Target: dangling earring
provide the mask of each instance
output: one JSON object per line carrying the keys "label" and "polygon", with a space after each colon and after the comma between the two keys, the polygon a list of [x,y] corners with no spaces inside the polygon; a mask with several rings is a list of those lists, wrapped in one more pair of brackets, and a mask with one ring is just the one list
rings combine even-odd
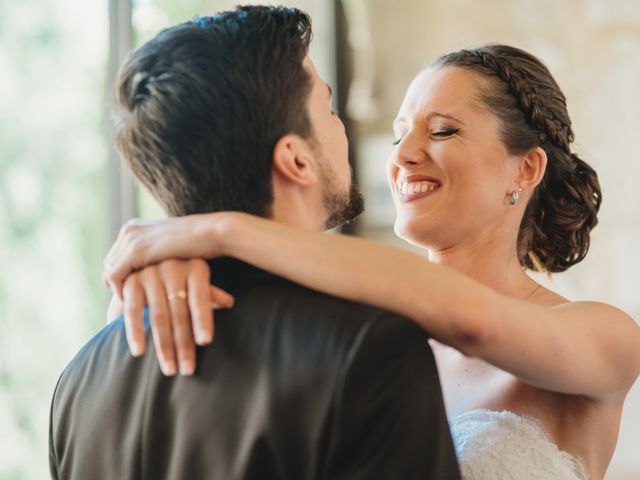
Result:
{"label": "dangling earring", "polygon": [[517,190],[514,190],[511,195],[510,198],[510,204],[513,205],[517,204],[520,198],[520,192],[522,192],[522,188],[518,187]]}

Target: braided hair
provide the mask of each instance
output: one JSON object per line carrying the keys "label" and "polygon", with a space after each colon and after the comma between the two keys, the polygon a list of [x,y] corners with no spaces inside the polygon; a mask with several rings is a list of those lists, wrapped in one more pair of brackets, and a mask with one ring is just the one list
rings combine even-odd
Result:
{"label": "braided hair", "polygon": [[564,95],[548,70],[536,57],[520,49],[503,45],[490,45],[474,49],[455,51],[439,58],[430,66],[463,68],[479,75],[479,100],[499,122],[501,141],[511,154],[523,154],[539,146],[547,153],[548,161],[544,177],[535,190],[526,208],[518,234],[518,255],[520,263],[526,268],[550,272],[561,272],[584,259],[590,246],[590,231],[595,227],[602,196],[596,172],[570,149],[574,137]]}

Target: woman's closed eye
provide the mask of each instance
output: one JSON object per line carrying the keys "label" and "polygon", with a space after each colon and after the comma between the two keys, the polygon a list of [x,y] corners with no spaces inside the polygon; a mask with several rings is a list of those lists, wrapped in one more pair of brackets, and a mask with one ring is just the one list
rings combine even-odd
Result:
{"label": "woman's closed eye", "polygon": [[452,136],[456,134],[461,130],[459,129],[437,129],[431,133],[432,136],[440,138],[443,138]]}
{"label": "woman's closed eye", "polygon": [[[460,128],[453,128],[449,129],[437,129],[431,132],[431,136],[441,139],[450,137],[460,132]],[[400,136],[398,139],[393,141],[392,145],[396,146],[400,144],[405,136]]]}

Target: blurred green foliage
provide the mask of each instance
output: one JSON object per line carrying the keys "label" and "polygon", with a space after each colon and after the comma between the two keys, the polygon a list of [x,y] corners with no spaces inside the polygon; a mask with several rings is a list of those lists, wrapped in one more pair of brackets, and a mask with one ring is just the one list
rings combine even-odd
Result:
{"label": "blurred green foliage", "polygon": [[101,261],[107,248],[108,208],[107,160],[108,144],[105,88],[108,39],[107,2],[28,0],[17,2],[0,0],[0,333],[0,465],[0,480],[48,478],[47,445],[49,404],[58,375],[80,346],[104,324],[107,296],[100,281]]}

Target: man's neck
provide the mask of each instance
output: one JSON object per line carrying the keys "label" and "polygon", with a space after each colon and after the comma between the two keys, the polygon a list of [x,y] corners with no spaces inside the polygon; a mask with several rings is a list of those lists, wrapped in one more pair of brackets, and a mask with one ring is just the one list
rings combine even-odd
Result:
{"label": "man's neck", "polygon": [[324,230],[323,226],[318,224],[314,215],[305,214],[305,215],[300,212],[290,210],[282,211],[276,211],[275,208],[271,219],[275,221],[307,230],[319,231]]}
{"label": "man's neck", "polygon": [[307,230],[320,231],[324,230],[326,219],[326,214],[320,198],[310,197],[310,192],[303,193],[297,189],[283,189],[274,191],[274,198],[271,219],[275,221]]}

